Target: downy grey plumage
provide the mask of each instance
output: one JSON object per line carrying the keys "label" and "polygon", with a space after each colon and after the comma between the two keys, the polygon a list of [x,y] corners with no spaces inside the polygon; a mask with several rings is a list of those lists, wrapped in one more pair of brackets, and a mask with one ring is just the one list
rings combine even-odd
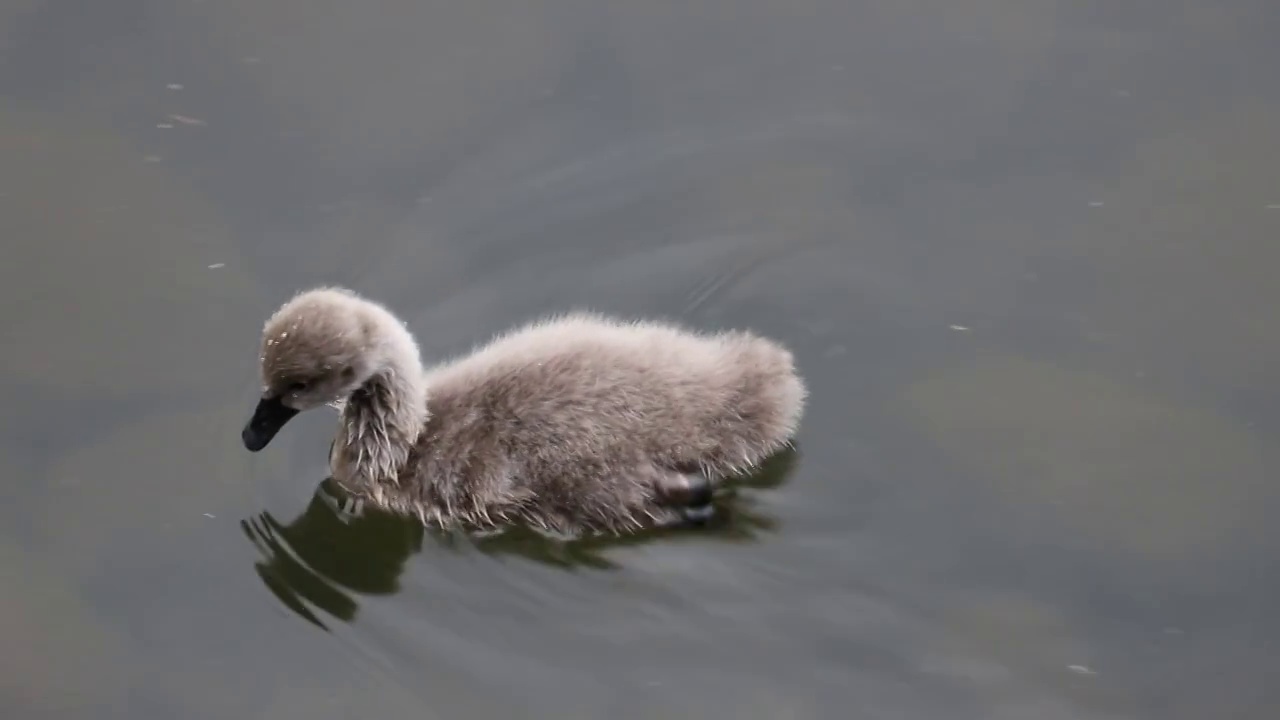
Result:
{"label": "downy grey plumage", "polygon": [[286,421],[300,411],[326,404],[338,406],[342,420],[329,457],[333,478],[352,495],[393,512],[415,516],[425,524],[482,528],[517,522],[565,533],[589,531],[620,532],[682,521],[690,508],[707,507],[711,490],[721,479],[749,471],[791,441],[802,415],[807,392],[788,350],[771,341],[741,330],[703,335],[658,322],[622,321],[584,312],[544,319],[498,337],[463,358],[424,370],[412,334],[385,307],[339,287],[305,291],[284,304],[265,324],[261,349],[262,399],[242,434],[247,449],[261,451]]}

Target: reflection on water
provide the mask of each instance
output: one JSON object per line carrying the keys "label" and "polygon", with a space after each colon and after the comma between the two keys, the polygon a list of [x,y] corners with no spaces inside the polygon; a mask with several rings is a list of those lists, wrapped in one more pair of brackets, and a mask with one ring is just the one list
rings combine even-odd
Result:
{"label": "reflection on water", "polygon": [[261,555],[253,566],[268,589],[293,612],[323,629],[329,628],[312,607],[347,623],[355,619],[359,606],[358,595],[392,595],[400,589],[400,578],[411,556],[421,551],[426,537],[445,549],[464,542],[486,554],[513,556],[560,568],[606,570],[619,568],[605,556],[609,549],[680,537],[751,543],[762,534],[776,530],[777,521],[754,506],[747,491],[772,489],[782,485],[795,470],[800,454],[796,446],[773,455],[756,472],[725,485],[713,500],[714,516],[701,527],[657,529],[622,535],[600,535],[571,539],[553,538],[529,528],[513,527],[479,536],[425,529],[419,521],[367,508],[355,513],[341,499],[341,491],[329,478],[320,484],[304,512],[288,524],[281,523],[268,511],[240,522],[242,530]]}
{"label": "reflection on water", "polygon": [[424,532],[422,525],[383,513],[366,512],[355,518],[346,517],[325,502],[322,494],[332,482],[327,479],[319,488],[304,512],[287,525],[279,522],[268,511],[241,522],[245,534],[257,547],[263,558],[253,564],[266,586],[294,612],[323,628],[324,624],[307,606],[314,605],[344,622],[354,619],[359,605],[350,593],[386,595],[397,592],[399,578],[409,557],[421,548]]}

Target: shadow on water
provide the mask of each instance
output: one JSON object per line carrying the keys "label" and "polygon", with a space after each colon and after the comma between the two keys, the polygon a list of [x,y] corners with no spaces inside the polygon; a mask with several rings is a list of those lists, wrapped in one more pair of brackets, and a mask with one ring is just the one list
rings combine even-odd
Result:
{"label": "shadow on water", "polygon": [[492,556],[513,556],[568,570],[614,570],[620,566],[605,556],[612,549],[663,540],[714,538],[725,542],[753,542],[778,529],[778,522],[758,507],[750,492],[777,488],[787,481],[799,464],[801,451],[795,446],[772,456],[755,472],[725,485],[713,500],[714,515],[700,527],[653,529],[626,535],[598,535],[569,539],[551,537],[528,528],[514,527],[486,535],[428,531],[415,519],[369,510],[353,516],[337,504],[331,478],[321,482],[304,512],[286,525],[266,511],[241,521],[241,528],[263,557],[253,565],[262,582],[289,610],[322,629],[330,629],[313,607],[339,620],[351,623],[359,609],[358,595],[392,595],[400,590],[400,579],[411,557],[421,551],[427,538],[443,548],[455,550],[470,547]]}

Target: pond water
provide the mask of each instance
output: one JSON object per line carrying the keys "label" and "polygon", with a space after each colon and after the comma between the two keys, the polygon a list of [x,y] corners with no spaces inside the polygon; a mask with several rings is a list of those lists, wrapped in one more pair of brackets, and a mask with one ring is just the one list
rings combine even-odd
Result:
{"label": "pond water", "polygon": [[[0,336],[0,471],[0,714],[7,718],[792,718],[1272,718],[1280,716],[1280,523],[1280,411],[1280,82],[1280,6],[1263,0],[1210,3],[972,0],[497,1],[464,3],[147,0],[72,4],[21,0],[0,5]],[[429,359],[451,357],[522,320],[575,307],[676,319],[700,328],[750,327],[791,345],[813,394],[795,452],[776,458],[708,529],[562,546],[519,533],[477,543],[381,517],[345,524],[318,498],[334,416],[313,412],[292,423],[266,453],[246,454],[238,433],[254,402],[257,335],[266,316],[296,290],[330,282],[354,287],[404,314]]]}

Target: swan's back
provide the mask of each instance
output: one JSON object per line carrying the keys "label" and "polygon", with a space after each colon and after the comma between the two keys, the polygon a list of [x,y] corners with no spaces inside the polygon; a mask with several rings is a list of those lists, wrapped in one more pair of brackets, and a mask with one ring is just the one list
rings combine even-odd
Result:
{"label": "swan's back", "polygon": [[703,336],[654,322],[618,322],[599,315],[580,313],[542,321],[501,337],[464,358],[427,371],[430,418],[426,441],[460,464],[499,457],[524,467],[510,468],[523,474],[598,477],[600,473],[649,461],[671,468],[700,468],[716,476],[749,468],[787,443],[800,418],[806,391],[794,368],[791,353],[771,341],[740,331]]}

